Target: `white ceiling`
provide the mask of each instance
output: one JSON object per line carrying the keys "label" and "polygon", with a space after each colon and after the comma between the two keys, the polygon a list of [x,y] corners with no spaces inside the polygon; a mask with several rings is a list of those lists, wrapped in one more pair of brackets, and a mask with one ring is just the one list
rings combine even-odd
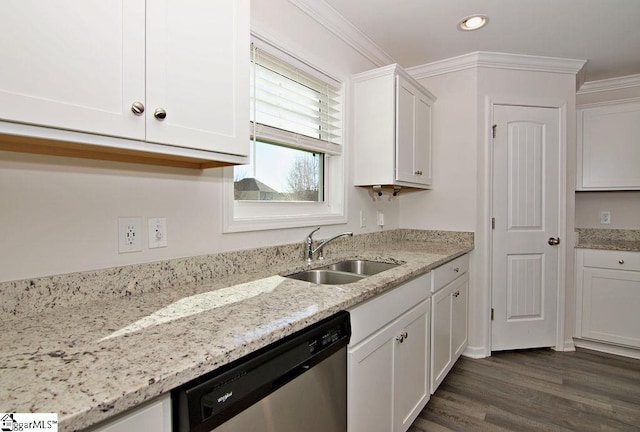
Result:
{"label": "white ceiling", "polygon": [[[335,16],[336,11],[395,61],[408,68],[477,51],[486,51],[587,60],[585,81],[591,81],[640,74],[640,0],[307,0],[299,3],[313,4],[317,12],[322,7]],[[490,21],[485,28],[470,32],[458,31],[456,25],[462,18],[476,13],[487,15]]]}

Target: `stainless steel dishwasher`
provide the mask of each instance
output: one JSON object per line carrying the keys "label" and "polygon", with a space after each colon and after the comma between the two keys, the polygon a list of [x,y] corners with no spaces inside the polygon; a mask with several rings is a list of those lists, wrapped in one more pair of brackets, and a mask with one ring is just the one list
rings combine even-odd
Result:
{"label": "stainless steel dishwasher", "polygon": [[348,312],[340,312],[324,320],[187,384],[173,391],[172,395],[174,410],[174,431],[185,432],[234,431],[267,432],[337,432],[346,431],[346,348],[351,332]]}

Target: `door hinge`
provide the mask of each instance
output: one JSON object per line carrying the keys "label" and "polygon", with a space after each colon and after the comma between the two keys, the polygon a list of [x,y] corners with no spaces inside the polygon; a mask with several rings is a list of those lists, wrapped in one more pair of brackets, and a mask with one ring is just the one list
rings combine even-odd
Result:
{"label": "door hinge", "polygon": [[491,224],[492,229],[496,230],[495,229],[496,223],[495,217],[492,217]]}
{"label": "door hinge", "polygon": [[495,138],[496,138],[496,132],[497,124],[494,124],[492,127],[492,137]]}
{"label": "door hinge", "polygon": [[491,308],[491,321],[495,320],[494,319],[494,308]]}

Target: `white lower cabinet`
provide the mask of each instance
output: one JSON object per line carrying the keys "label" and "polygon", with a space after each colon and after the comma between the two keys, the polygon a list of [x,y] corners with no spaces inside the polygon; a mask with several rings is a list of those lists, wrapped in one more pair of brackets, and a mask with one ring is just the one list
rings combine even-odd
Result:
{"label": "white lower cabinet", "polygon": [[121,416],[115,419],[102,424],[90,431],[94,432],[124,432],[141,431],[172,432],[171,407],[171,398],[168,393],[152,402],[141,407],[135,408]]}
{"label": "white lower cabinet", "polygon": [[[468,299],[469,277],[465,268],[464,272],[460,271],[461,275],[436,292],[432,297],[431,348],[431,355],[430,392],[433,394],[462,353],[466,347],[468,338]],[[436,274],[433,279],[437,279]],[[440,270],[436,269],[434,273]]]}
{"label": "white lower cabinet", "polygon": [[[348,432],[375,432],[406,431],[429,400],[429,330],[430,322],[429,275],[424,275],[350,310],[354,331],[348,351]],[[367,323],[373,324],[368,333],[363,330]],[[398,309],[403,311],[400,315],[396,315]],[[382,327],[378,326],[381,321],[385,323]]]}
{"label": "white lower cabinet", "polygon": [[636,348],[640,348],[640,252],[626,252],[595,250],[577,250],[578,316],[577,337],[586,339]]}

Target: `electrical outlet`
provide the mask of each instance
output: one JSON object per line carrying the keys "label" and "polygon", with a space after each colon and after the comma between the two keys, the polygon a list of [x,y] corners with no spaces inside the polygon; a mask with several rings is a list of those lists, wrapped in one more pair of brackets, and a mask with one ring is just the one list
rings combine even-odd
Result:
{"label": "electrical outlet", "polygon": [[148,218],[148,245],[149,249],[156,248],[167,247],[168,243],[167,238],[167,225],[166,218]]}
{"label": "electrical outlet", "polygon": [[137,252],[142,251],[142,217],[120,217],[118,220],[118,249],[119,253]]}
{"label": "electrical outlet", "polygon": [[611,212],[609,211],[602,211],[600,214],[600,223],[603,224],[607,225],[611,224]]}

